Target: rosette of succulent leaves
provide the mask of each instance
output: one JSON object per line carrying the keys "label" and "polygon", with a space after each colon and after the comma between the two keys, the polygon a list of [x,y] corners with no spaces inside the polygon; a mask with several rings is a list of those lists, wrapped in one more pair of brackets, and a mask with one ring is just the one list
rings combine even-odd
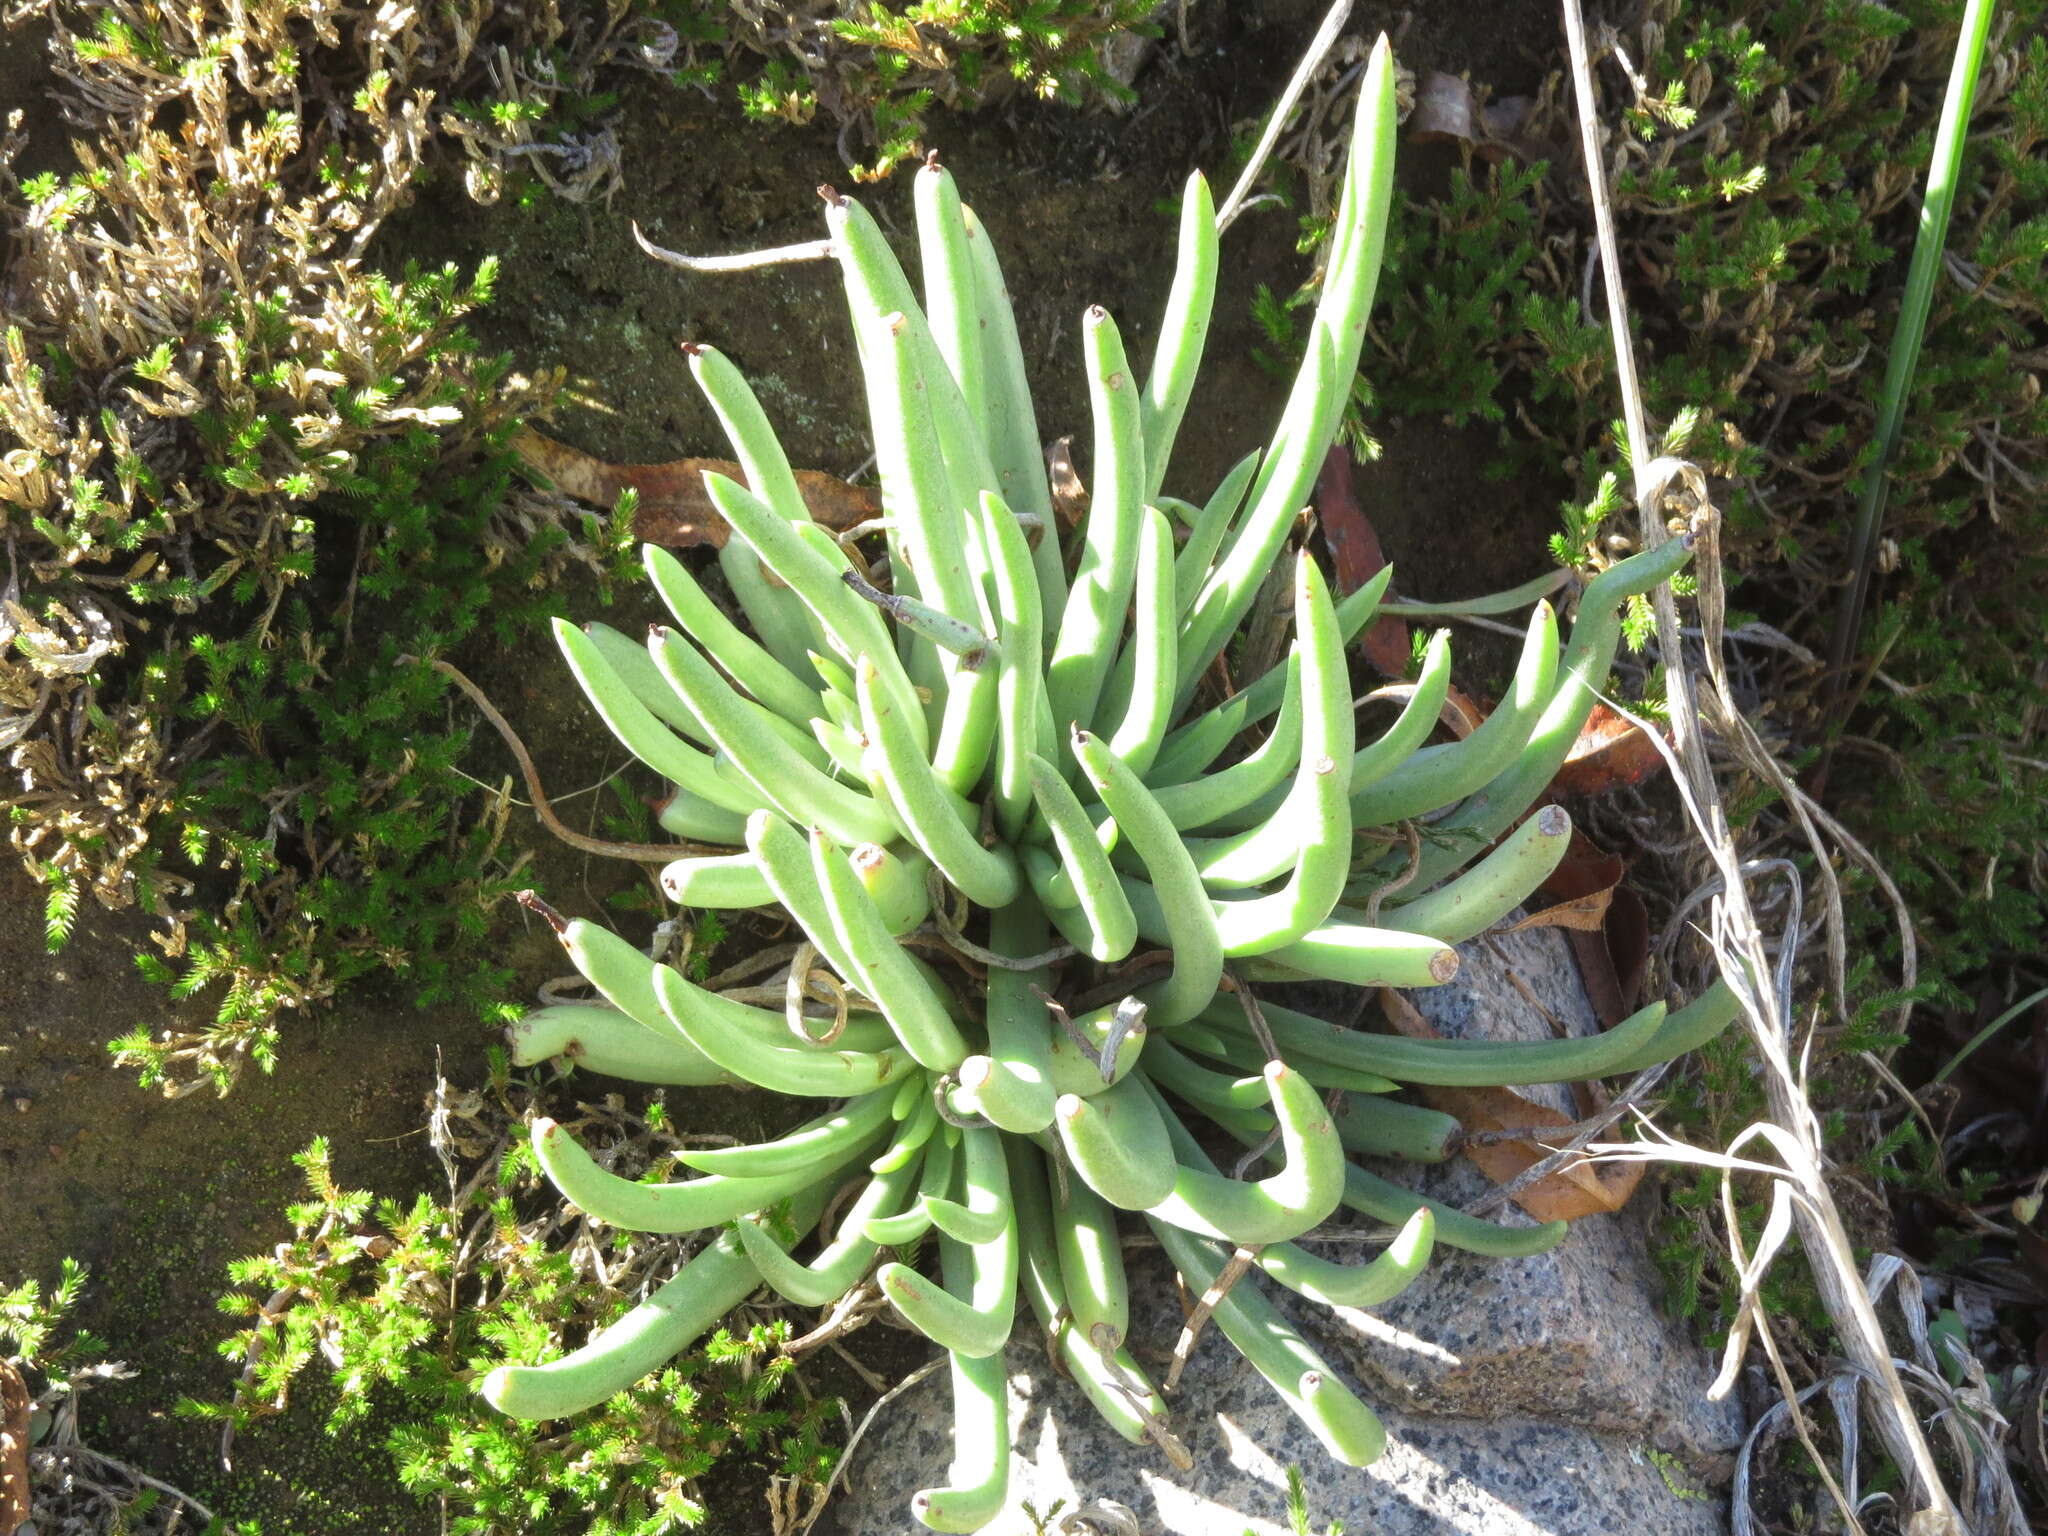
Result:
{"label": "rosette of succulent leaves", "polygon": [[[1329,1305],[1370,1307],[1408,1284],[1438,1242],[1493,1255],[1535,1252],[1560,1240],[1564,1225],[1506,1228],[1435,1205],[1351,1162],[1352,1153],[1442,1159],[1458,1122],[1392,1096],[1403,1085],[1539,1084],[1633,1071],[1699,1045],[1734,1015],[1724,988],[1671,1015],[1658,1003],[1597,1036],[1521,1044],[1415,1039],[1344,1029],[1254,998],[1248,983],[1304,978],[1407,989],[1451,981],[1459,942],[1491,926],[1538,886],[1564,854],[1571,824],[1555,806],[1526,817],[1573,742],[1615,654],[1622,605],[1681,567],[1683,537],[1613,566],[1583,590],[1568,645],[1548,604],[1536,607],[1508,699],[1463,740],[1426,746],[1449,686],[1448,638],[1435,636],[1396,715],[1360,735],[1346,645],[1374,616],[1388,573],[1340,601],[1291,535],[1333,438],[1355,368],[1383,252],[1395,122],[1392,55],[1382,39],[1367,71],[1309,344],[1272,439],[1198,502],[1174,496],[1170,456],[1202,350],[1218,260],[1212,201],[1199,174],[1187,184],[1174,278],[1150,371],[1142,379],[1101,307],[1082,326],[1093,417],[1092,500],[1063,548],[997,252],[945,169],[931,162],[915,178],[923,305],[869,213],[828,192],[825,218],[858,339],[885,508],[886,578],[810,517],[762,407],[724,356],[696,347],[692,372],[723,423],[748,483],[706,476],[732,534],[719,559],[743,628],[664,550],[646,549],[647,573],[675,617],[639,642],[600,626],[556,626],[569,667],[612,732],[675,787],[660,819],[682,842],[662,886],[688,908],[782,910],[803,932],[786,1009],[709,992],[599,925],[548,916],[603,1003],[549,1006],[514,1027],[520,1061],[567,1054],[588,1070],[660,1084],[748,1084],[815,1102],[817,1115],[774,1142],[680,1153],[696,1177],[649,1185],[608,1173],[556,1122],[534,1124],[537,1158],[565,1199],[597,1219],[635,1231],[725,1229],[647,1301],[566,1359],[494,1370],[481,1389],[505,1413],[553,1419],[595,1404],[652,1369],[764,1284],[798,1305],[825,1306],[871,1278],[904,1320],[949,1351],[957,1453],[948,1478],[912,1501],[926,1527],[972,1532],[1004,1506],[1009,1478],[1003,1354],[1026,1306],[1065,1368],[1116,1431],[1175,1451],[1161,1395],[1129,1348],[1123,1232],[1147,1227],[1196,1297],[1236,1266],[1212,1318],[1340,1462],[1370,1463],[1384,1443],[1379,1421],[1262,1293],[1268,1282]],[[1276,665],[1211,704],[1203,684],[1277,567],[1292,591],[1293,643]],[[1383,1253],[1335,1263],[1298,1243],[1343,1206],[1399,1228]]]}

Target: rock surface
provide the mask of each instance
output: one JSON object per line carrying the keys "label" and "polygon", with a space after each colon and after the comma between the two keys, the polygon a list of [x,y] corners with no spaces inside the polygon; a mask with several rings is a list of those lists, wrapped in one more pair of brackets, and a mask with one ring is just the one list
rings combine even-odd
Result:
{"label": "rock surface", "polygon": [[[1487,1259],[1440,1248],[1422,1279],[1371,1317],[1315,1307],[1269,1285],[1266,1291],[1384,1417],[1390,1440],[1382,1460],[1364,1471],[1339,1467],[1216,1330],[1208,1330],[1170,1400],[1194,1468],[1177,1473],[1153,1447],[1128,1445],[1104,1427],[1075,1387],[1052,1373],[1041,1342],[1022,1329],[1010,1347],[1014,1506],[990,1529],[994,1536],[1023,1536],[1034,1529],[1022,1506],[1063,1508],[1046,1531],[1278,1536],[1287,1530],[1286,1469],[1299,1468],[1306,1483],[1312,1524],[1388,1536],[1609,1536],[1715,1536],[1725,1529],[1722,1496],[1700,1477],[1741,1438],[1739,1410],[1703,1399],[1712,1365],[1679,1324],[1662,1317],[1639,1209],[1616,1216],[1582,1219],[1559,1249],[1528,1259]],[[1574,1034],[1597,1028],[1567,945],[1555,931],[1538,930],[1464,945],[1458,982],[1410,997],[1444,1035],[1540,1038],[1552,1029],[1528,996]],[[890,1405],[858,1450],[826,1525],[848,1536],[917,1531],[907,1505],[916,1488],[943,1481],[952,1454],[948,1397],[942,1372]],[[1131,1254],[1133,1348],[1160,1378],[1182,1313],[1167,1267],[1155,1251]],[[1461,1160],[1437,1168],[1386,1170],[1439,1199],[1468,1206],[1491,1187],[1476,1169]],[[1137,1524],[1072,1518],[1106,1500],[1128,1508]],[[1569,1089],[1528,1089],[1569,1111]]]}
{"label": "rock surface", "polygon": [[[1453,1367],[1436,1356],[1377,1348],[1346,1330],[1329,1340],[1374,1396],[1429,1412],[1479,1416],[1528,1415],[1639,1439],[1695,1460],[1709,1460],[1738,1444],[1743,1424],[1735,1401],[1705,1402],[1713,1367],[1686,1328],[1659,1312],[1662,1285],[1648,1254],[1647,1201],[1613,1216],[1582,1219],[1559,1249],[1526,1259],[1490,1259],[1441,1248],[1417,1283],[1375,1311],[1381,1321],[1439,1345],[1461,1362]],[[1461,976],[1449,986],[1408,996],[1439,1033],[1454,1038],[1543,1038],[1551,1029],[1510,978],[1510,972],[1570,1035],[1591,1034],[1599,1028],[1566,943],[1556,930],[1533,930],[1461,946]],[[1454,1207],[1470,1207],[1493,1187],[1479,1169],[1461,1159],[1436,1167],[1381,1170]],[[1575,1114],[1568,1085],[1521,1088],[1524,1096]]]}

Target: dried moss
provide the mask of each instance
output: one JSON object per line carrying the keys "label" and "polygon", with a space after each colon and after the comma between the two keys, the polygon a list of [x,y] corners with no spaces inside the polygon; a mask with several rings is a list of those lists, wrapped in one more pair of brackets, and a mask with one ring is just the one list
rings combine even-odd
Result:
{"label": "dried moss", "polygon": [[[402,962],[430,936],[421,883],[418,922],[369,927],[338,910],[305,911],[317,883],[375,885],[378,874],[462,873],[475,885],[489,860],[472,818],[418,817],[438,847],[396,844],[364,819],[366,808],[451,793],[400,739],[436,690],[404,691],[386,655],[328,617],[395,564],[441,580],[473,573],[515,593],[532,580],[531,543],[553,514],[506,494],[504,430],[548,388],[515,387],[476,358],[459,320],[487,292],[490,272],[375,274],[365,254],[381,223],[408,199],[432,141],[437,99],[473,84],[485,53],[528,46],[527,21],[499,19],[484,1],[423,14],[292,0],[187,7],[123,0],[114,5],[16,7],[48,20],[57,109],[77,129],[73,174],[16,178],[20,113],[0,154],[9,322],[0,356],[0,489],[7,557],[0,695],[11,843],[49,888],[53,943],[85,890],[110,907],[136,903],[163,919],[164,974],[185,989],[223,982],[218,1029],[144,1060],[160,1075],[174,1058],[225,1085],[246,1056],[267,1054],[278,1010],[323,998],[355,963]],[[467,621],[397,605],[400,633],[422,646],[455,641],[486,604],[472,592]],[[374,743],[323,730],[317,686],[388,728]],[[447,514],[446,545],[411,528],[392,491]],[[434,567],[461,547],[460,571]],[[454,849],[458,872],[431,863]]]}
{"label": "dried moss", "polygon": [[[543,186],[573,201],[609,195],[621,174],[608,88],[634,71],[706,88],[728,76],[754,116],[801,119],[822,106],[881,169],[910,150],[926,103],[992,100],[1006,88],[1060,96],[1121,91],[1100,50],[1153,8],[1136,0],[1047,4],[765,5],[676,0],[506,6],[475,0],[397,11],[367,3],[16,0],[6,20],[47,28],[56,109],[77,132],[69,174],[19,175],[21,113],[0,134],[0,280],[8,299],[0,352],[0,504],[8,558],[0,612],[0,743],[11,844],[45,886],[48,937],[61,945],[87,892],[107,906],[139,905],[162,919],[161,954],[143,960],[181,996],[211,987],[216,1017],[191,1035],[124,1037],[117,1053],[169,1091],[231,1083],[247,1059],[269,1066],[280,1012],[317,1002],[365,968],[406,967],[428,999],[462,995],[490,1011],[503,973],[446,963],[511,882],[497,855],[501,807],[481,811],[453,766],[464,742],[438,709],[441,683],[399,664],[486,630],[506,646],[549,610],[542,575],[570,558],[604,570],[609,536],[583,536],[560,502],[512,488],[505,432],[552,393],[477,358],[460,321],[487,294],[492,271],[377,274],[375,236],[435,166],[457,167],[472,198]],[[772,84],[793,68],[808,106],[798,111]]]}

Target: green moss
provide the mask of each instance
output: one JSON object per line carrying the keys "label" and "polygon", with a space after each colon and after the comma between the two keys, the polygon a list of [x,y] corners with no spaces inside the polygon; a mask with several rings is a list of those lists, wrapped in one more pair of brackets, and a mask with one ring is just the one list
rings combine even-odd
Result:
{"label": "green moss", "polygon": [[[449,1530],[471,1536],[506,1530],[640,1536],[696,1526],[705,1515],[697,1481],[726,1458],[746,1458],[807,1484],[821,1481],[834,1459],[820,1438],[834,1420],[831,1400],[792,1402],[784,1393],[794,1361],[774,1350],[789,1334],[782,1321],[718,1334],[647,1381],[567,1423],[538,1426],[504,1418],[477,1398],[473,1383],[497,1364],[552,1359],[633,1304],[625,1289],[676,1263],[672,1245],[650,1248],[622,1233],[604,1251],[606,1283],[581,1251],[550,1247],[555,1204],[534,1198],[537,1179],[517,1128],[531,1089],[500,1075],[481,1096],[466,1096],[465,1139],[490,1122],[496,1143],[461,1172],[466,1191],[457,1201],[380,1199],[336,1184],[324,1139],[297,1156],[310,1198],[288,1208],[295,1239],[228,1268],[236,1287],[220,1304],[248,1324],[220,1346],[232,1363],[254,1362],[251,1378],[225,1401],[184,1401],[179,1411],[261,1442],[265,1500],[286,1510],[278,1532],[415,1529],[430,1505],[446,1508]],[[420,1504],[364,1514],[335,1499],[331,1465],[339,1445],[343,1464],[373,1488],[391,1474]],[[651,1111],[644,1121],[626,1120],[625,1157],[645,1161],[668,1146]],[[260,1300],[289,1287],[293,1300],[281,1316],[259,1313]],[[293,1430],[314,1414],[325,1435],[303,1448]]]}
{"label": "green moss", "polygon": [[[1622,40],[1642,85],[1615,101],[1619,71],[1603,70],[1606,117],[1622,116],[1636,140],[1611,185],[1648,412],[1711,475],[1739,603],[1811,648],[1824,654],[1878,387],[1962,6],[1926,0],[1891,9],[1826,0],[1659,0]],[[2048,897],[2029,859],[2048,831],[2037,700],[2048,652],[2036,611],[2048,556],[2040,478],[2048,469],[2048,405],[2030,366],[2048,331],[2048,55],[2039,0],[2002,7],[1950,232],[1951,277],[1940,286],[1892,479],[1886,560],[1852,688],[1857,701],[1828,778],[1830,806],[1885,862],[1915,911],[1922,975],[1952,1002],[2048,938]],[[1599,564],[1608,536],[1633,533],[1610,416],[1616,407],[1603,316],[1582,312],[1588,222],[1575,165],[1488,164],[1470,153],[1444,198],[1409,206],[1390,244],[1377,359],[1361,375],[1354,433],[1389,415],[1493,424],[1498,476],[1567,475],[1559,559]],[[1778,652],[1749,651],[1766,730],[1790,757],[1815,748],[1817,675]],[[1849,907],[1866,926],[1851,942],[1897,958],[1883,903],[1851,869]],[[1530,128],[1570,141],[1562,112]]]}

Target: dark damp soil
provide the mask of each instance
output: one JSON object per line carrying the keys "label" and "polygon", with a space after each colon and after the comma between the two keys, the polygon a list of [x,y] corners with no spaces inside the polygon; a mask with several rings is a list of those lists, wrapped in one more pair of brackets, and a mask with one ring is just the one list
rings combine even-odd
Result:
{"label": "dark damp soil", "polygon": [[[44,952],[39,893],[12,863],[0,868],[0,1287],[30,1275],[49,1282],[66,1254],[93,1270],[79,1319],[141,1374],[95,1391],[85,1417],[90,1442],[279,1535],[435,1532],[442,1520],[397,1489],[376,1424],[328,1437],[316,1391],[239,1441],[233,1474],[219,1469],[216,1432],[171,1415],[178,1397],[221,1398],[235,1373],[216,1353],[226,1263],[286,1237],[282,1207],[301,1190],[290,1155],[325,1133],[343,1183],[401,1196],[442,1185],[422,1128],[438,1059],[454,1082],[477,1081],[487,1035],[467,1013],[418,1011],[400,974],[307,1016],[289,1018],[275,1075],[250,1075],[231,1097],[157,1098],[108,1066],[105,1041],[136,1026],[202,1018],[212,999],[174,1006],[131,965],[148,932],[139,914],[86,911],[61,955]],[[372,254],[376,261],[502,259],[501,295],[474,323],[484,342],[527,370],[563,366],[573,387],[550,432],[603,458],[650,461],[725,451],[676,350],[684,340],[715,341],[753,380],[797,464],[851,475],[867,458],[864,410],[832,271],[815,265],[720,277],[688,276],[648,261],[632,244],[632,220],[656,243],[701,254],[784,244],[821,233],[814,186],[845,179],[830,129],[757,128],[693,95],[629,81],[620,126],[627,183],[611,204],[473,207],[448,176],[433,181]],[[1282,85],[1324,6],[1277,1],[1190,7],[1192,56],[1183,57],[1170,29],[1136,80],[1141,99],[1128,113],[1084,115],[1023,102],[976,117],[937,117],[931,135],[996,239],[1018,307],[1043,437],[1074,433],[1084,474],[1089,420],[1079,370],[1079,314],[1091,302],[1111,308],[1135,357],[1146,357],[1171,270],[1173,202],[1192,168],[1223,180],[1232,127],[1256,121]],[[1563,484],[1499,486],[1478,477],[1484,453],[1433,423],[1382,425],[1386,457],[1357,476],[1361,502],[1409,591],[1435,598],[1496,589],[1535,573]],[[1286,384],[1258,367],[1248,301],[1259,282],[1285,292],[1304,275],[1290,212],[1251,211],[1228,236],[1213,329],[1169,489],[1196,497],[1271,430]],[[625,760],[544,649],[466,660],[526,739],[555,793],[604,780]],[[1417,8],[1399,47],[1412,68],[1466,70],[1506,91],[1529,90],[1557,53],[1553,7],[1538,0]],[[606,897],[642,876],[555,845],[518,816],[507,855],[532,850],[537,883],[571,914],[599,915]],[[0,37],[0,102],[29,108],[33,169],[61,155],[68,130],[38,110],[41,39],[22,31]],[[729,1462],[705,1489],[712,1532],[763,1531],[763,1469]],[[562,968],[559,951],[539,924],[511,913],[492,941],[528,989]],[[671,1095],[680,1120],[758,1134],[765,1108],[744,1096]],[[878,1327],[852,1345],[870,1368],[891,1379],[922,1358],[922,1345]],[[910,182],[903,176],[861,194],[908,246]],[[602,611],[593,592],[580,609],[625,629],[648,615],[637,592]],[[480,733],[469,769],[490,782],[512,766],[495,741]],[[853,1373],[834,1365],[813,1378],[814,1391],[867,1396]],[[1361,4],[1351,26],[1367,34],[1398,19],[1396,6]],[[1501,657],[1459,636],[1481,689]],[[1404,178],[1420,189],[1441,169],[1404,148]],[[564,808],[573,823],[593,814],[594,795]]]}

